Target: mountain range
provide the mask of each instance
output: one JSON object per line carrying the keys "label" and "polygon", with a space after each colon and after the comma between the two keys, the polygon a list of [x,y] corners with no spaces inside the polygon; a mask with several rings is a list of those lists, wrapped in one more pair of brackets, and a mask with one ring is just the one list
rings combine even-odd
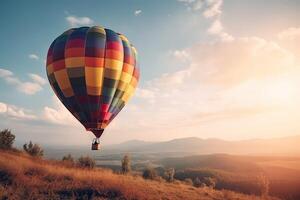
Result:
{"label": "mountain range", "polygon": [[110,151],[131,152],[142,152],[140,153],[155,152],[157,153],[162,152],[169,152],[171,153],[182,152],[200,154],[212,154],[219,153],[236,154],[271,155],[292,155],[290,156],[300,155],[300,135],[295,135],[297,136],[292,136],[280,138],[264,139],[257,139],[234,141],[230,141],[219,139],[203,139],[195,137],[182,138],[178,139],[174,139],[169,141],[159,142],[150,142],[139,140],[132,140],[119,144],[107,146],[103,149]]}

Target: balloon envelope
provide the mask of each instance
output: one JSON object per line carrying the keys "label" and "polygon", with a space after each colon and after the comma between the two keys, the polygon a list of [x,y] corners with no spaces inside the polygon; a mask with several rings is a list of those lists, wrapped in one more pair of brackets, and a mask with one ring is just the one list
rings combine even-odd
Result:
{"label": "balloon envelope", "polygon": [[82,27],[69,29],[54,40],[48,51],[46,68],[49,81],[54,92],[64,105],[83,126],[88,130],[93,132],[96,137],[100,137],[105,128],[123,108],[133,94],[139,79],[139,70],[137,66],[137,52],[125,36],[108,29],[97,26],[93,27]]}

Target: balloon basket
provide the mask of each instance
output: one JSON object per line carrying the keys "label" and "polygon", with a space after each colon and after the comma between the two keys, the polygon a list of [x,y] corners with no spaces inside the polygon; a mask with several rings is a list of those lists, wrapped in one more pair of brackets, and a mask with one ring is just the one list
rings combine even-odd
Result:
{"label": "balloon basket", "polygon": [[95,138],[94,140],[93,138],[92,147],[91,145],[91,150],[99,150],[100,148],[100,143],[99,138]]}

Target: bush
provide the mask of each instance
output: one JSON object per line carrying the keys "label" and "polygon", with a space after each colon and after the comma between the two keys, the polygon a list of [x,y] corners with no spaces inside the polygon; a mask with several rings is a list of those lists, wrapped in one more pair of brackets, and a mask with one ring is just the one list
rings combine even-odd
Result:
{"label": "bush", "polygon": [[62,161],[67,164],[69,165],[73,165],[71,166],[75,165],[75,163],[74,159],[71,154],[67,154],[69,155],[63,156]]}
{"label": "bush", "polygon": [[131,161],[129,155],[125,155],[121,162],[122,166],[121,165],[122,169],[122,173],[125,174],[130,172],[131,170]]}
{"label": "bush", "polygon": [[147,179],[151,179],[154,180],[157,176],[157,175],[156,171],[152,168],[148,168],[144,170],[143,174],[143,178]]}
{"label": "bush", "polygon": [[191,178],[186,178],[184,181],[185,184],[189,185],[193,185],[193,182]]}
{"label": "bush", "polygon": [[88,168],[89,168],[91,169],[95,167],[95,161],[94,159],[89,157],[90,156],[83,156],[78,159],[78,163],[77,163],[79,167]]}
{"label": "bush", "polygon": [[9,129],[5,129],[0,132],[0,149],[12,149],[12,145],[13,145],[15,139],[15,135],[13,135]]}
{"label": "bush", "polygon": [[28,153],[29,155],[38,157],[42,157],[44,153],[43,149],[37,144],[33,144],[31,141],[27,144],[26,142],[23,146],[24,151]]}
{"label": "bush", "polygon": [[197,177],[196,177],[193,182],[193,185],[196,187],[204,187],[207,185],[205,183],[201,182],[201,180]]}
{"label": "bush", "polygon": [[175,169],[174,168],[170,168],[166,170],[164,174],[164,176],[166,180],[166,181],[171,182],[175,181],[174,180]]}
{"label": "bush", "polygon": [[213,188],[215,188],[216,184],[216,179],[209,177],[204,177],[203,182],[206,186]]}

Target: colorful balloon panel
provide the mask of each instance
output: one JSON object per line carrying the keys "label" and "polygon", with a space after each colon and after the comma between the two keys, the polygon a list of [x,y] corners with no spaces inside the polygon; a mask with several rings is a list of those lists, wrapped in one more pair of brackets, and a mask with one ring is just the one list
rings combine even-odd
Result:
{"label": "colorful balloon panel", "polygon": [[122,109],[133,94],[139,79],[139,69],[137,63],[137,52],[125,36],[108,29],[97,26],[93,27],[83,27],[71,29],[65,32],[53,41],[48,51],[47,60],[47,75],[52,88],[58,97],[65,106],[73,115],[77,119],[84,125],[86,129],[91,131],[99,138],[103,130],[115,117]]}

